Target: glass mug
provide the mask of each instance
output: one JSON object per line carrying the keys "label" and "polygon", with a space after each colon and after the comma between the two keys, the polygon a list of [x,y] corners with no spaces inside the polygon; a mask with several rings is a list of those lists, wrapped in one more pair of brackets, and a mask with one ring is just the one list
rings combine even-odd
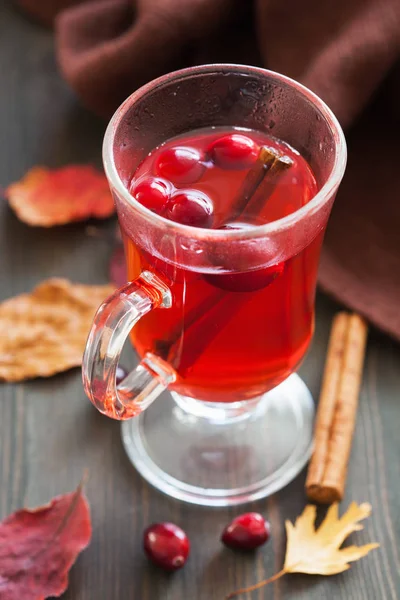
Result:
{"label": "glass mug", "polygon": [[[105,171],[115,200],[125,248],[129,282],[105,301],[96,314],[83,359],[83,380],[86,393],[98,410],[115,419],[124,420],[121,433],[128,456],[142,475],[157,488],[178,499],[213,507],[239,504],[271,494],[292,480],[305,464],[311,453],[314,410],[311,394],[295,371],[305,354],[313,333],[315,292],[319,254],[329,214],[345,168],[346,148],[343,132],[331,111],[316,95],[298,83],[282,75],[254,67],[222,64],[200,66],[166,74],[133,93],[114,114],[105,135],[103,150]],[[301,153],[316,175],[319,192],[299,210],[275,221],[246,230],[197,228],[171,221],[150,211],[131,196],[127,189],[138,166],[153,148],[176,136],[202,127],[244,127],[261,131],[285,141]],[[142,361],[118,386],[115,377],[121,352],[128,335]],[[269,276],[279,264],[279,277],[272,284]],[[268,285],[253,285],[261,276],[268,279]]]}

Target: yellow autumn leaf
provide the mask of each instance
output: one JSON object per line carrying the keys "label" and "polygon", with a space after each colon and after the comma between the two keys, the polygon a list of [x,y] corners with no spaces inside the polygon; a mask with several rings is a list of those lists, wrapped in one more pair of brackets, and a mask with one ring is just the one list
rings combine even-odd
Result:
{"label": "yellow autumn leaf", "polygon": [[319,528],[315,530],[316,509],[315,505],[307,505],[302,513],[293,524],[286,520],[287,544],[284,568],[272,577],[247,588],[239,590],[227,596],[227,600],[243,593],[254,591],[278,579],[288,573],[300,573],[324,575],[333,575],[350,569],[349,563],[360,559],[373,549],[380,546],[376,543],[371,543],[361,546],[352,545],[345,548],[340,548],[347,537],[353,532],[363,529],[359,522],[371,515],[371,506],[367,503],[358,504],[353,502],[340,519],[338,513],[338,503],[332,504]]}
{"label": "yellow autumn leaf", "polygon": [[340,547],[348,536],[353,532],[364,528],[358,523],[369,516],[371,512],[371,507],[367,502],[358,506],[354,501],[340,519],[338,515],[338,502],[331,505],[324,520],[319,528],[315,530],[316,507],[312,505],[307,505],[301,516],[298,517],[294,525],[289,520],[285,523],[287,535],[287,548],[284,569],[286,573],[298,572],[311,574],[330,575],[342,572],[350,568],[349,562],[355,561],[364,556],[371,550],[379,546],[379,544],[373,543],[362,546],[352,546],[342,549]]}

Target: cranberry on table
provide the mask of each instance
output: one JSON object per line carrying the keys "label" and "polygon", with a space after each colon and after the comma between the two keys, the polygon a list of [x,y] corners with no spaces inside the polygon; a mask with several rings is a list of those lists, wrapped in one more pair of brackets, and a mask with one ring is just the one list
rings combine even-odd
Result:
{"label": "cranberry on table", "polygon": [[170,183],[160,178],[146,177],[147,178],[137,181],[132,181],[129,192],[143,205],[154,212],[161,213],[163,210],[172,192],[172,187]]}
{"label": "cranberry on table", "polygon": [[169,148],[162,152],[157,159],[155,166],[156,173],[175,184],[190,184],[200,179],[206,167],[203,156],[197,149],[189,147],[179,146],[177,147]]}
{"label": "cranberry on table", "polygon": [[118,287],[120,287],[128,281],[127,270],[125,255],[123,246],[121,241],[114,250],[110,259],[109,266],[109,275],[110,281]]}
{"label": "cranberry on table", "polygon": [[127,377],[128,373],[128,371],[122,366],[118,365],[116,371],[116,384],[117,386]]}
{"label": "cranberry on table", "polygon": [[245,550],[252,550],[262,545],[267,542],[270,536],[270,525],[259,513],[252,512],[241,515],[235,518],[224,530],[221,537],[221,541],[227,546],[234,549]]}
{"label": "cranberry on table", "polygon": [[143,538],[143,543],[144,549],[148,557],[153,563],[162,568],[169,571],[173,571],[183,567],[188,557],[190,549],[190,545],[189,540],[184,531],[175,524],[166,522],[154,524],[150,526],[144,531]]}
{"label": "cranberry on table", "polygon": [[211,199],[205,194],[196,190],[182,190],[173,194],[167,205],[164,215],[166,218],[179,223],[196,227],[209,228],[212,226],[213,206]]}
{"label": "cranberry on table", "polygon": [[224,169],[238,170],[248,168],[256,161],[259,149],[257,144],[250,138],[241,134],[232,134],[223,136],[212,143],[208,152],[210,157],[216,165]]}

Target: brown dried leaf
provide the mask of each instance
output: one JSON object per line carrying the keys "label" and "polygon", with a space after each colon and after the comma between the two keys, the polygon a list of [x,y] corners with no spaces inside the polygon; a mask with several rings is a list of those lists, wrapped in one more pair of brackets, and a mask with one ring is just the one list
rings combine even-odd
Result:
{"label": "brown dried leaf", "polygon": [[275,581],[287,573],[300,573],[326,575],[334,575],[350,569],[349,563],[358,560],[380,545],[376,543],[372,543],[361,546],[351,546],[341,549],[341,545],[352,532],[364,529],[358,522],[370,516],[371,506],[367,503],[358,504],[353,502],[340,519],[338,515],[338,503],[332,504],[329,509],[324,520],[318,529],[315,529],[316,507],[312,505],[307,505],[302,513],[296,520],[294,526],[290,521],[286,521],[287,543],[286,556],[283,569],[270,578],[247,588],[241,589],[227,596],[227,600],[243,593],[253,591]]}
{"label": "brown dried leaf", "polygon": [[81,365],[83,353],[90,326],[96,310],[103,300],[114,291],[114,287],[110,285],[99,286],[74,284],[65,279],[52,278],[41,283],[28,294],[23,294],[7,300],[0,304],[0,329],[2,333],[0,337],[0,380],[15,381],[38,377],[47,377],[59,372]]}

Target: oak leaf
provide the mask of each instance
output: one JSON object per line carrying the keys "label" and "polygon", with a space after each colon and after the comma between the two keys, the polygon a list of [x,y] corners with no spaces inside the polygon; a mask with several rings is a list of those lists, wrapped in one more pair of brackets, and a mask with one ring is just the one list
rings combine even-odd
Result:
{"label": "oak leaf", "polygon": [[353,532],[364,528],[358,523],[369,516],[371,512],[371,506],[367,503],[358,504],[353,502],[340,519],[338,513],[338,503],[332,504],[319,528],[315,530],[316,509],[315,505],[307,505],[302,513],[296,520],[294,525],[289,521],[285,522],[287,537],[286,555],[283,569],[270,578],[247,588],[238,590],[227,596],[227,600],[243,593],[254,591],[278,579],[288,573],[300,573],[324,575],[334,575],[350,569],[350,563],[361,558],[380,545],[375,542],[361,546],[352,545],[345,548],[340,548],[347,537]]}
{"label": "oak leaf", "polygon": [[71,165],[52,170],[44,167],[34,167],[19,181],[11,184],[5,191],[5,195],[10,205],[21,220],[29,225],[45,227],[49,227],[87,219],[91,217],[100,218],[106,218],[113,214],[115,210],[113,199],[105,175],[89,165]]}
{"label": "oak leaf", "polygon": [[68,573],[80,552],[88,546],[91,538],[91,522],[89,505],[82,492],[82,483],[74,492],[56,497],[48,504],[34,509],[26,509],[18,510],[0,523],[0,600],[42,600],[48,597],[60,596],[68,587]]}
{"label": "oak leaf", "polygon": [[15,381],[38,377],[47,377],[59,372],[81,365],[83,352],[94,314],[101,303],[115,288],[111,285],[100,286],[76,284],[64,279],[51,278],[41,283],[30,293],[20,295],[0,303],[0,380]]}

